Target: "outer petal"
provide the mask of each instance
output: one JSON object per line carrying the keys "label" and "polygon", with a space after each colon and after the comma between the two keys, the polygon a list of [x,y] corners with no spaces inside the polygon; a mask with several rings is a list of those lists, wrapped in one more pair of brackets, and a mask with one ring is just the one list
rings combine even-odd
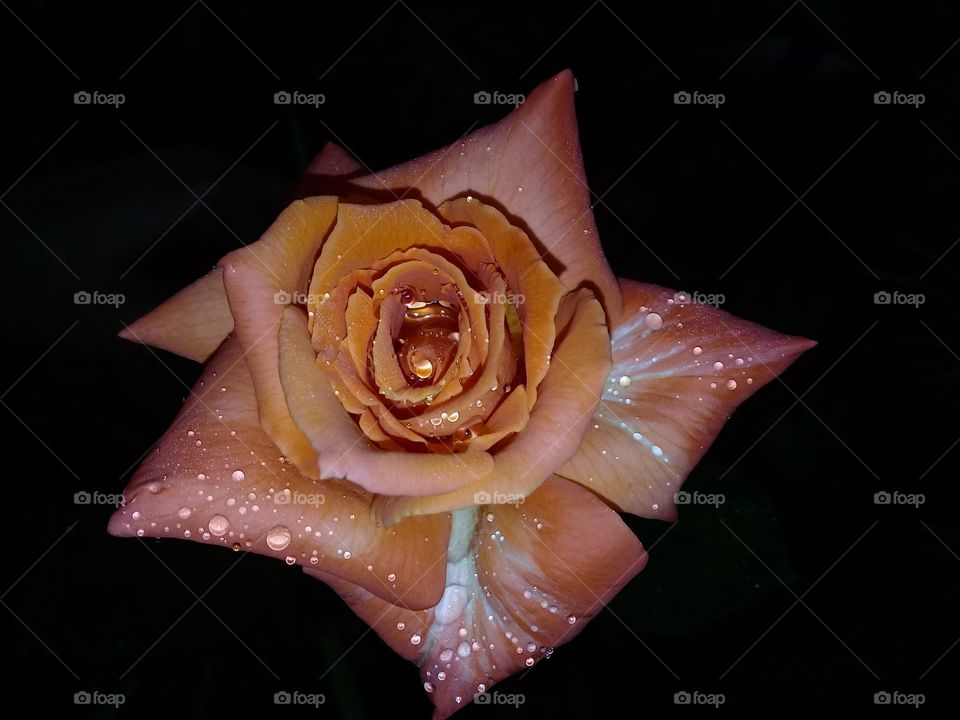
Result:
{"label": "outer petal", "polygon": [[597,237],[583,165],[573,99],[576,82],[568,69],[537,87],[519,108],[496,124],[474,132],[463,141],[385,171],[356,179],[353,185],[376,191],[387,189],[400,195],[409,190],[436,206],[450,198],[469,193],[498,206],[512,222],[528,232],[549,265],[569,290],[587,283],[599,297],[611,322],[618,321],[622,307],[618,284],[605,259]]}
{"label": "outer petal", "polygon": [[317,197],[293,202],[279,217],[258,242],[230,254],[221,261],[224,272],[224,283],[231,310],[235,319],[237,337],[244,349],[244,356],[253,378],[263,427],[284,453],[307,475],[318,477],[316,455],[309,441],[290,419],[279,380],[277,335],[284,307],[295,295],[306,291],[314,260],[337,215],[337,199],[333,197]]}
{"label": "outer petal", "polygon": [[308,568],[318,568],[360,585],[376,596],[417,609],[434,605],[442,593],[449,522],[449,516],[420,517],[386,530],[371,520],[369,496],[336,482],[318,482],[305,479],[292,464],[280,462],[280,452],[260,426],[252,383],[237,341],[230,337],[212,359],[177,419],[133,478],[125,492],[126,503],[110,519],[109,530],[114,535],[184,538],[284,558]]}
{"label": "outer petal", "polygon": [[411,515],[445,512],[478,503],[492,502],[496,503],[513,502],[533,493],[541,483],[572,457],[585,433],[601,395],[603,382],[610,369],[609,338],[602,308],[589,290],[584,289],[567,295],[561,302],[557,318],[557,336],[560,340],[554,353],[550,370],[541,385],[540,394],[526,427],[513,442],[494,456],[495,465],[492,474],[455,491],[430,497],[377,497],[374,505],[378,519],[389,524]]}
{"label": "outer petal", "polygon": [[800,354],[814,345],[814,341],[779,334],[706,305],[691,302],[687,294],[623,279],[624,317],[612,334],[614,366],[601,402],[578,454],[557,473],[601,494],[621,509],[641,516],[675,519],[674,497],[687,475],[705,453],[734,409],[754,392],[785,370]]}
{"label": "outer petal", "polygon": [[306,319],[300,310],[290,307],[285,311],[280,333],[279,367],[282,384],[293,418],[317,449],[321,476],[344,478],[372,492],[411,495],[447,492],[489,474],[493,466],[493,459],[489,454],[481,452],[444,455],[383,450],[364,434],[357,422],[341,405],[326,375],[317,365],[306,327]]}
{"label": "outer petal", "polygon": [[224,289],[221,270],[218,268],[185,288],[156,308],[134,322],[119,333],[123,338],[160,348],[199,362],[204,362],[217,348],[233,329],[234,324]]}
{"label": "outer petal", "polygon": [[526,669],[575,636],[646,563],[647,556],[638,540],[615,514],[596,497],[572,484],[556,478],[547,481],[522,505],[463,510],[455,516],[447,569],[447,587],[439,604],[429,611],[413,612],[396,607],[345,581],[322,576],[395,651],[419,665],[422,679],[436,707],[434,719],[445,718],[505,677]]}

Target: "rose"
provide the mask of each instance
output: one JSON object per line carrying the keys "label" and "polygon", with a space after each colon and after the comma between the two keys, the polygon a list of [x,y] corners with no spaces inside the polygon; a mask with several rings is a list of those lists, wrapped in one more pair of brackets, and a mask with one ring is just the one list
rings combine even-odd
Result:
{"label": "rose", "polygon": [[368,174],[339,148],[328,145],[308,169],[300,194],[258,242],[224,257],[217,269],[124,330],[123,335],[207,363],[204,373],[174,425],[135,476],[109,526],[113,534],[183,537],[281,557],[327,582],[399,653],[417,663],[440,716],[446,716],[505,676],[534,664],[576,633],[647,561],[642,547],[613,509],[672,520],[675,493],[735,406],[791,363],[811,342],[776,334],[669,290],[614,278],[598,245],[577,139],[572,76],[565,72],[542,85],[509,117],[443,150],[384,172]]}

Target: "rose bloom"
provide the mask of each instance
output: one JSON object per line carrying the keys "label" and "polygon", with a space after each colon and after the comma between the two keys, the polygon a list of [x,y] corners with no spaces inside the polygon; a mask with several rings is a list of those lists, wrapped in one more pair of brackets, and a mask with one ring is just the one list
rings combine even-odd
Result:
{"label": "rose bloom", "polygon": [[567,71],[541,85],[510,116],[444,149],[380,173],[369,173],[338,147],[328,144],[308,169],[300,194],[257,242],[225,256],[215,270],[124,330],[121,335],[207,364],[175,423],[135,474],[108,528],[115,535],[183,538],[281,558],[326,582],[400,655],[415,663],[440,719],[448,716],[502,679],[534,665],[575,636],[646,563],[646,552],[617,512],[673,520],[677,491],[733,409],[814,344],[748,323],[672,290],[616,278],[603,256],[589,202],[573,107],[574,79]]}

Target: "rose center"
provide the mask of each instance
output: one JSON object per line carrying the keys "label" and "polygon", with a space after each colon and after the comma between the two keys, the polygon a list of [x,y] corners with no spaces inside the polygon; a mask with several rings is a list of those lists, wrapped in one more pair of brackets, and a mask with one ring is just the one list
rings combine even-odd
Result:
{"label": "rose center", "polygon": [[401,297],[406,308],[402,324],[396,338],[394,347],[402,369],[412,386],[421,386],[433,383],[446,371],[455,354],[459,340],[457,312],[448,304],[441,301],[415,301],[404,293]]}

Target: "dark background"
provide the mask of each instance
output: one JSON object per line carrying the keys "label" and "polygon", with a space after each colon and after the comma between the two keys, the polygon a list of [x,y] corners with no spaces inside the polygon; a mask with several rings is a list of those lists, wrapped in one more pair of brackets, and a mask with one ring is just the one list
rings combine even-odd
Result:
{"label": "dark background", "polygon": [[[956,309],[960,130],[958,100],[960,13],[955,3],[794,2],[588,4],[529,10],[518,3],[99,3],[2,2],[0,8],[2,140],[0,229],[6,374],[3,386],[5,568],[0,582],[6,707],[14,717],[44,711],[110,716],[113,710],[73,706],[74,691],[124,692],[124,714],[196,717],[286,715],[271,700],[281,688],[327,695],[316,716],[360,718],[398,711],[426,718],[430,707],[413,666],[398,658],[323,585],[267,557],[236,555],[193,543],[161,542],[114,539],[104,532],[110,508],[73,505],[76,491],[121,492],[140,458],[166,429],[201,368],[164,352],[162,366],[147,350],[115,338],[116,331],[210,268],[225,253],[256,238],[281,209],[295,177],[327,140],[339,140],[371,169],[412,158],[501,117],[509,108],[473,104],[476,91],[525,92],[566,66],[577,74],[581,140],[603,245],[617,274],[690,291],[725,294],[727,311],[821,343],[733,417],[686,487],[728,496],[724,507],[683,507],[678,525],[628,519],[652,555],[648,566],[578,638],[526,675],[496,688],[526,695],[523,708],[468,707],[462,718],[669,711],[678,690],[724,693],[728,709],[840,708],[871,711],[875,691],[923,692],[927,707],[960,705],[955,683],[960,667],[960,533],[956,522],[960,345]],[[274,106],[273,92],[297,89],[327,96],[320,109]],[[72,104],[79,90],[125,93],[120,109]],[[721,108],[674,105],[679,90],[725,93]],[[125,294],[121,308],[73,304],[80,290]],[[925,94],[920,108],[875,105],[880,90]],[[923,492],[923,506],[877,506],[874,492]],[[921,308],[873,303],[881,290],[924,294]]]}

